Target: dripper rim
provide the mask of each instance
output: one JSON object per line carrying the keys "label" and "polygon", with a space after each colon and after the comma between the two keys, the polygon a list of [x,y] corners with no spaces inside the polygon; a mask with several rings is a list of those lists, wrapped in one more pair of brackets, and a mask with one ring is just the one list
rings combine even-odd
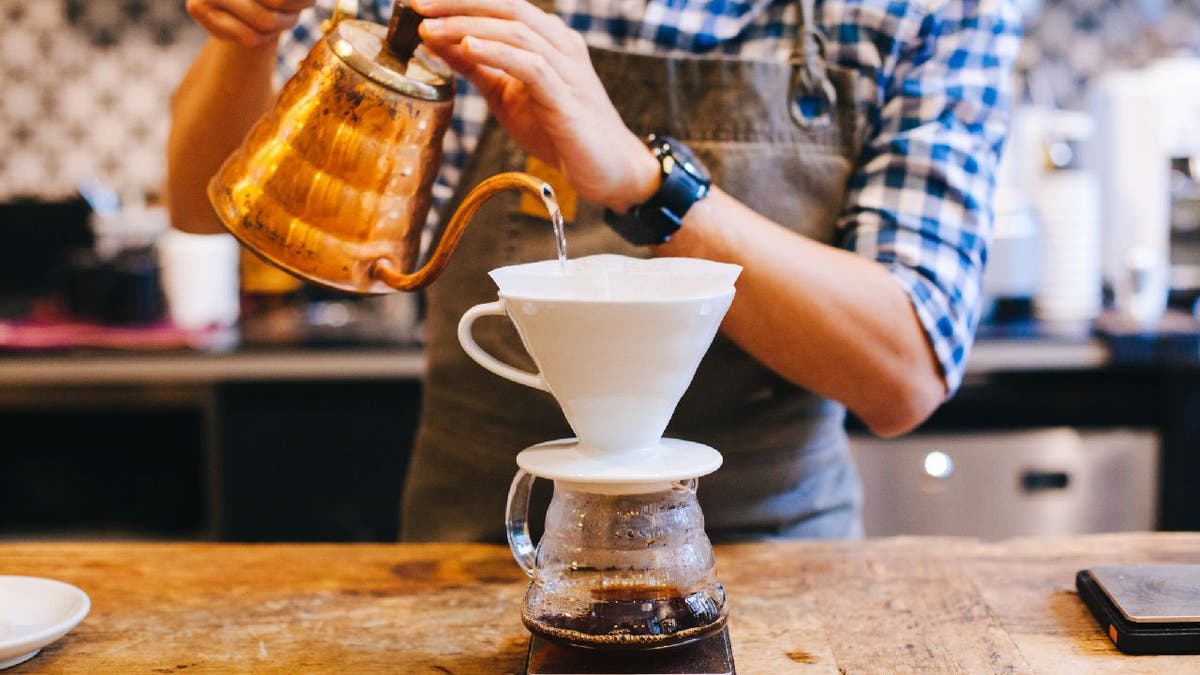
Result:
{"label": "dripper rim", "polygon": [[[552,295],[504,290],[501,280],[521,268],[532,268],[554,266],[555,260],[543,260],[502,266],[491,270],[487,273],[497,288],[499,297],[503,299],[595,305],[611,304],[625,306],[638,305],[655,306],[683,301],[716,300],[726,299],[736,293],[736,282],[744,270],[743,266],[738,264],[684,256],[655,257],[646,259],[608,253],[598,253],[570,259],[567,263],[581,266],[602,265],[613,259],[628,259],[632,265],[650,264],[654,261],[674,261],[679,264],[697,267],[707,267],[711,270],[720,269],[729,279],[727,286],[721,283],[719,292],[706,292],[690,291],[668,298],[644,298],[618,299],[595,297],[556,297]],[[705,274],[718,275],[716,271],[698,272],[684,271],[684,275],[695,276]],[[658,276],[654,274],[640,273],[647,277]],[[553,275],[547,275],[546,279],[555,279]]]}
{"label": "dripper rim", "polygon": [[562,298],[499,292],[496,295],[501,299],[515,301],[532,301],[542,303],[550,302],[577,305],[609,305],[626,307],[635,306],[652,306],[685,302],[721,300],[735,296],[735,288],[730,289],[719,294],[705,294],[681,296],[673,298],[624,300],[616,299],[594,298]]}

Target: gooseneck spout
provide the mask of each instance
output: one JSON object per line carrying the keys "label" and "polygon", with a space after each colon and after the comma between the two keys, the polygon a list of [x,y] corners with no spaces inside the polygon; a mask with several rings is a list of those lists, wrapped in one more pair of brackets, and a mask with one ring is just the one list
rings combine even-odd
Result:
{"label": "gooseneck spout", "polygon": [[372,263],[369,269],[370,276],[397,290],[408,291],[420,288],[434,281],[443,270],[472,218],[488,199],[500,192],[509,189],[518,189],[529,193],[546,204],[549,213],[552,207],[553,194],[546,182],[521,172],[505,172],[485,179],[468,193],[445,227],[442,236],[420,269],[412,273],[403,273],[389,258],[379,258]]}

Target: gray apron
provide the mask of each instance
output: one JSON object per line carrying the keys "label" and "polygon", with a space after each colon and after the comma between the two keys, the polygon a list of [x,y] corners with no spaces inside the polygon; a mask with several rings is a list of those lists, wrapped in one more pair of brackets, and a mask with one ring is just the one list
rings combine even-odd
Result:
{"label": "gray apron", "polygon": [[[592,48],[592,62],[627,125],[638,135],[660,130],[685,142],[711,170],[715,184],[768,218],[810,238],[830,244],[860,143],[860,119],[852,72],[826,68],[820,34],[813,24],[812,0],[800,0],[800,26],[790,62],[632,54]],[[471,305],[496,300],[496,290],[486,272],[496,267],[554,258],[556,246],[549,221],[520,213],[516,193],[493,197],[475,217],[443,275],[428,288],[427,359],[422,417],[406,483],[402,513],[403,540],[504,540],[504,503],[519,451],[538,442],[574,436],[553,397],[488,373],[465,355],[456,337],[457,321]],[[715,541],[774,536],[841,538],[861,536],[859,478],[847,452],[843,406],[786,382],[724,337],[718,336],[674,415],[666,435],[711,445],[724,455],[723,468],[700,480],[699,494],[709,534]],[[468,189],[495,173],[524,169],[527,157],[492,120],[463,174],[450,213]],[[601,208],[581,201],[576,221],[566,225],[571,258],[607,251],[648,258],[650,250],[629,245],[603,223]],[[506,363],[536,371],[512,325],[501,317],[476,322],[474,333],[480,345]]]}

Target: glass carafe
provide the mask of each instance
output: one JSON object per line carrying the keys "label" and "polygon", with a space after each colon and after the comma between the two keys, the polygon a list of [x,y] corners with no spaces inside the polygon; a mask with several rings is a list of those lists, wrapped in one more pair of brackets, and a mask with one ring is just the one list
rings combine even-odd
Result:
{"label": "glass carafe", "polygon": [[554,493],[546,514],[544,534],[535,547],[529,536],[527,522],[529,495],[535,476],[519,470],[510,490],[506,517],[509,542],[516,559],[532,579],[522,607],[522,619],[529,631],[556,642],[578,647],[608,649],[655,649],[687,644],[722,629],[727,618],[724,589],[716,577],[714,552],[704,529],[704,519],[696,498],[696,479],[643,485],[636,487],[554,481]]}

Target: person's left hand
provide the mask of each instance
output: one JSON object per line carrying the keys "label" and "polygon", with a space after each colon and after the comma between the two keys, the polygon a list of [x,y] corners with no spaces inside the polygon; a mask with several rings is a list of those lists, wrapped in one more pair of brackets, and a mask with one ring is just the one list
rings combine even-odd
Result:
{"label": "person's left hand", "polygon": [[419,27],[423,41],[479,89],[499,122],[525,150],[561,170],[582,197],[620,211],[646,198],[657,186],[657,165],[643,143],[625,126],[592,66],[585,40],[558,17],[545,13],[524,0],[413,0],[413,8],[427,19]]}

